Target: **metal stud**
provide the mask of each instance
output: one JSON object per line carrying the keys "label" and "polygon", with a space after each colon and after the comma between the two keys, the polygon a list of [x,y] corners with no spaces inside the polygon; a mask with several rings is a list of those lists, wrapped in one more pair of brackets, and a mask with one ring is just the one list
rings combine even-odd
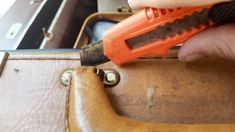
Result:
{"label": "metal stud", "polygon": [[114,70],[103,70],[104,72],[104,76],[103,83],[104,85],[109,87],[114,86],[118,84],[120,80],[120,76],[119,73]]}
{"label": "metal stud", "polygon": [[44,36],[45,39],[46,37],[47,42],[51,41],[54,37],[54,33],[50,32],[48,32],[48,31],[45,27],[43,28],[42,29]]}
{"label": "metal stud", "polygon": [[72,71],[71,69],[66,71],[62,74],[61,79],[61,81],[63,85],[67,87],[68,86],[70,85],[72,77],[73,69]]}
{"label": "metal stud", "polygon": [[[105,70],[97,69],[97,70],[96,74],[100,77],[102,82],[104,85],[104,86],[108,87],[112,87],[118,84],[120,80],[120,76],[119,73],[114,70]],[[71,70],[67,70],[62,74],[61,79],[62,84],[67,87],[68,86],[70,85],[72,76],[73,70],[69,69]]]}

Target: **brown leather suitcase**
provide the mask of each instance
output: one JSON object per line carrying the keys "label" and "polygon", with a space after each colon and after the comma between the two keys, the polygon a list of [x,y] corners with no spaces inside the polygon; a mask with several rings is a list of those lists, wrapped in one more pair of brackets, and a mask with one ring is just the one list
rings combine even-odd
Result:
{"label": "brown leather suitcase", "polygon": [[[192,132],[205,131],[232,132],[235,128],[235,82],[233,81],[235,77],[235,62],[231,61],[211,58],[189,63],[182,63],[178,61],[174,51],[166,58],[136,60],[132,63],[118,66],[110,62],[96,67],[102,69],[115,70],[120,76],[120,82],[114,87],[104,87],[99,78],[93,71],[96,70],[92,67],[80,67],[80,57],[78,52],[56,52],[45,53],[12,53],[7,57],[0,56],[0,131],[23,132],[54,132],[100,131],[104,132],[109,131],[190,131]],[[95,20],[106,18],[119,21],[131,14],[127,13],[97,13],[89,17],[85,22],[74,48],[79,48],[88,42],[86,37],[83,31],[86,25]],[[72,80],[65,80],[72,84],[66,87],[60,80],[64,78],[63,73],[69,69],[73,69]],[[47,47],[52,46],[49,41]],[[53,41],[62,41],[56,39]]]}
{"label": "brown leather suitcase", "polygon": [[[147,59],[137,60],[132,63],[120,66],[110,63],[99,65],[98,68],[115,70],[120,74],[121,80],[117,86],[105,89],[112,106],[118,115],[141,121],[147,122],[186,125],[182,130],[194,131],[186,126],[200,124],[206,125],[204,131],[214,130],[219,131],[232,131],[234,127],[235,117],[235,84],[234,80],[235,76],[235,62],[231,61],[216,59],[207,59],[189,63],[182,63],[175,59]],[[71,123],[72,119],[76,119],[76,114],[72,116],[70,110],[75,106],[71,104],[73,94],[70,90],[70,86],[66,88],[60,81],[62,73],[68,69],[74,68],[80,65],[79,53],[74,53],[10,53],[3,70],[0,80],[0,131],[22,131],[26,132],[41,131],[45,132],[60,131],[73,131]],[[84,105],[92,108],[96,108],[103,105],[95,102],[97,100],[88,100],[88,94],[92,92],[95,96],[96,92],[91,89],[88,93],[76,97],[83,97],[82,101],[90,101]],[[104,108],[100,109],[88,117],[97,118],[105,111],[106,107],[105,104]],[[86,86],[94,86],[98,83],[91,78],[86,80],[89,82]],[[106,125],[117,126],[110,121],[107,125],[106,122],[101,120],[103,122],[96,122],[98,126]],[[72,84],[82,84],[77,77]],[[179,129],[170,129],[167,127],[160,130],[173,131]],[[74,76],[80,75],[81,73],[77,72]],[[96,131],[93,128],[85,127],[91,130]],[[81,105],[75,105],[78,109]],[[79,119],[87,119],[85,118],[79,117]],[[112,131],[107,129],[103,131]],[[124,129],[126,132],[130,129]],[[215,127],[221,125],[223,127]],[[100,95],[98,91],[97,95]],[[100,96],[105,97],[106,95]]]}

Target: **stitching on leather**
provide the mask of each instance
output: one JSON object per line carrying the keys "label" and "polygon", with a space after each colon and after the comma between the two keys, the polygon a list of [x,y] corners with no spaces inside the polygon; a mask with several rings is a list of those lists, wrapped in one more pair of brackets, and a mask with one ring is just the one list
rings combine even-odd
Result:
{"label": "stitching on leather", "polygon": [[66,95],[65,108],[65,119],[64,123],[65,127],[65,132],[69,132],[70,131],[69,128],[69,103],[70,95],[71,85],[69,85],[66,87],[67,91]]}

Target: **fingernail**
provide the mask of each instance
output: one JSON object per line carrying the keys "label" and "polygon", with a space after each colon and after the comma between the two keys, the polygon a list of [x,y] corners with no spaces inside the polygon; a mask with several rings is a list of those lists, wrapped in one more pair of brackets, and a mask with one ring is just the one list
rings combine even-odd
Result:
{"label": "fingernail", "polygon": [[182,62],[187,62],[194,61],[195,60],[203,57],[203,55],[199,54],[193,54],[186,56],[182,56],[180,53],[179,56],[179,60]]}

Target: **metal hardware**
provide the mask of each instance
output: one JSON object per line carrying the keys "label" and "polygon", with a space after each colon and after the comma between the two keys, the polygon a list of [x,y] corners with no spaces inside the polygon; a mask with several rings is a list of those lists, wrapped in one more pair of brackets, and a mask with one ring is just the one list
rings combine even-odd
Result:
{"label": "metal hardware", "polygon": [[117,78],[115,74],[110,72],[111,73],[108,73],[106,74],[106,78],[107,82],[111,83],[115,83],[117,80]]}
{"label": "metal hardware", "polygon": [[52,40],[54,38],[54,34],[52,32],[48,32],[45,27],[43,28],[42,29],[44,36],[48,42]]}
{"label": "metal hardware", "polygon": [[119,12],[124,13],[131,13],[132,11],[133,10],[129,7],[120,7],[116,10]]}
{"label": "metal hardware", "polygon": [[[110,87],[117,85],[120,81],[120,77],[119,73],[114,70],[105,70],[97,69],[96,74],[100,77],[102,82],[105,85],[103,86]],[[62,84],[67,87],[68,86],[70,85],[73,71],[74,70],[71,69],[67,70],[62,74],[61,79]]]}
{"label": "metal hardware", "polygon": [[67,87],[68,86],[70,85],[72,77],[73,70],[72,69],[68,69],[70,70],[67,70],[62,74],[61,79],[62,84]]}
{"label": "metal hardware", "polygon": [[0,77],[2,73],[5,65],[8,57],[10,55],[6,52],[0,52]]}
{"label": "metal hardware", "polygon": [[114,70],[103,70],[104,74],[103,75],[103,84],[107,87],[112,87],[116,85],[120,82],[120,77],[119,73]]}

